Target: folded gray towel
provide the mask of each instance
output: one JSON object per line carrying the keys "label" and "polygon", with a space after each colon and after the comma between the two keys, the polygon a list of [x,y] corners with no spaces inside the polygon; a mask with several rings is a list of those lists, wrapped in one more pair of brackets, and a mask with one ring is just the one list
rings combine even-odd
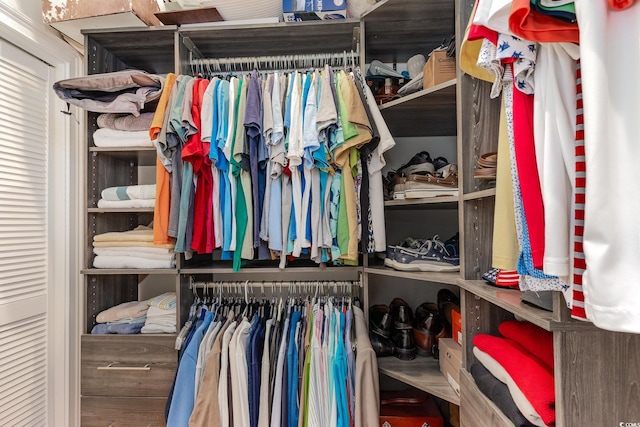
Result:
{"label": "folded gray towel", "polygon": [[142,113],[137,117],[131,114],[127,114],[125,115],[113,113],[102,114],[98,116],[97,121],[98,127],[125,131],[149,131],[154,115],[155,114],[150,112],[148,113]]}

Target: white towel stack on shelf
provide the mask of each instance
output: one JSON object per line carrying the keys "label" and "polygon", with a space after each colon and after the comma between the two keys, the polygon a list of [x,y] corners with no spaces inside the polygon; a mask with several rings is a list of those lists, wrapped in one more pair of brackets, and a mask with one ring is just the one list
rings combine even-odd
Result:
{"label": "white towel stack on shelf", "polygon": [[176,292],[168,292],[148,300],[149,307],[145,324],[141,329],[141,333],[176,333]]}
{"label": "white towel stack on shelf", "polygon": [[94,268],[117,268],[121,269],[132,268],[144,269],[163,268],[175,268],[175,260],[174,245],[153,245],[153,229],[145,226],[138,226],[133,230],[122,232],[109,232],[94,236],[93,243],[95,257],[93,263]]}
{"label": "white towel stack on shelf", "polygon": [[156,186],[154,183],[149,185],[136,185],[112,187],[105,188],[101,193],[101,198],[97,204],[97,208],[152,208],[155,206]]}

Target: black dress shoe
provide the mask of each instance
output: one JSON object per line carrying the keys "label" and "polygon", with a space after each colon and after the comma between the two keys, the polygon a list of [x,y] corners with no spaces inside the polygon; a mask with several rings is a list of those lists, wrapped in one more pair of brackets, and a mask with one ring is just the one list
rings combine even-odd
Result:
{"label": "black dress shoe", "polygon": [[436,303],[426,303],[422,304],[416,308],[415,315],[415,320],[413,330],[413,337],[416,344],[418,354],[427,357],[432,356],[437,358],[437,351],[438,339],[445,336],[445,330],[440,320],[438,309]]}
{"label": "black dress shoe", "polygon": [[391,337],[392,321],[390,309],[386,304],[372,305],[369,310],[369,325],[370,331],[383,337],[387,338]]}
{"label": "black dress shoe", "polygon": [[410,330],[399,330],[394,333],[392,337],[395,348],[394,353],[395,357],[401,360],[412,360],[416,358],[417,351],[413,340],[412,335]]}
{"label": "black dress shoe", "polygon": [[388,338],[386,338],[375,333],[370,333],[369,335],[372,347],[374,350],[377,357],[383,357],[392,356],[394,353],[394,346],[392,341]]}
{"label": "black dress shoe", "polygon": [[413,322],[413,316],[411,308],[407,302],[400,298],[394,298],[390,305],[391,315],[393,323],[393,328],[397,330],[411,330]]}

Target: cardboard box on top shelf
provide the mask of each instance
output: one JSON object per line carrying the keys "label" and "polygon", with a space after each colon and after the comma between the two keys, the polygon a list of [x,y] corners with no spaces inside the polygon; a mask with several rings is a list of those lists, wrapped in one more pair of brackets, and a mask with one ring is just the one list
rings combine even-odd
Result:
{"label": "cardboard box on top shelf", "polygon": [[84,44],[84,37],[80,32],[84,29],[115,28],[157,26],[162,24],[153,14],[160,11],[157,0],[42,0],[42,10],[43,22],[50,25],[80,44]]}
{"label": "cardboard box on top shelf", "polygon": [[456,61],[455,57],[448,57],[445,50],[434,50],[429,57],[423,69],[423,89],[429,88],[449,80],[456,78]]}
{"label": "cardboard box on top shelf", "polygon": [[347,14],[347,0],[283,0],[283,16],[285,22],[307,21],[318,20],[346,19]]}
{"label": "cardboard box on top shelf", "polygon": [[460,370],[462,367],[462,346],[453,339],[449,338],[443,338],[438,340],[439,350],[439,358],[440,370],[456,393],[460,395]]}

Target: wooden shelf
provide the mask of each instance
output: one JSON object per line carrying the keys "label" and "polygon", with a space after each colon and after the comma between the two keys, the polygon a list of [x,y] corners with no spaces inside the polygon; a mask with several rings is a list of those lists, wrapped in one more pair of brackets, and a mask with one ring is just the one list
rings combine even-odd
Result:
{"label": "wooden shelf", "polygon": [[153,213],[155,208],[88,208],[88,213],[96,213],[100,214],[105,213]]}
{"label": "wooden shelf", "polygon": [[435,197],[414,199],[389,200],[384,202],[385,207],[403,207],[420,206],[421,208],[444,209],[456,209],[458,206],[458,196],[443,196],[441,197]]}
{"label": "wooden shelf", "polygon": [[419,357],[410,361],[403,361],[393,357],[377,358],[379,372],[389,377],[393,378],[452,403],[460,406],[460,398],[450,385],[442,374],[439,369],[439,361],[430,357]]}
{"label": "wooden shelf", "polygon": [[[548,331],[600,331],[590,322],[582,321],[569,318],[568,320],[554,320],[554,313],[544,310],[522,302],[521,299],[522,291],[511,289],[505,289],[492,286],[481,280],[466,280],[460,279],[456,284],[461,288],[507,311]],[[565,309],[564,306],[560,309]]]}
{"label": "wooden shelf", "polygon": [[377,59],[383,62],[405,62],[412,56],[420,53],[426,56],[446,38],[451,37],[455,31],[455,2],[448,0],[384,0],[378,3],[362,16],[365,30],[365,51],[367,62]]}
{"label": "wooden shelf", "polygon": [[363,272],[370,274],[395,277],[395,278],[417,280],[421,281],[439,283],[457,285],[460,278],[460,272],[412,272],[400,271],[390,268],[382,266],[378,267],[365,267]]}
{"label": "wooden shelf", "polygon": [[178,269],[104,269],[88,268],[81,270],[81,274],[90,275],[146,275],[155,274],[170,275],[174,275],[178,274]]}
{"label": "wooden shelf", "polygon": [[526,304],[521,301],[522,292],[516,290],[499,288],[488,285],[485,281],[479,280],[464,280],[460,279],[457,283],[461,288],[486,300],[521,318],[530,322],[548,331],[553,330],[553,313]]}
{"label": "wooden shelf", "polygon": [[386,103],[379,106],[392,134],[396,137],[421,136],[440,136],[455,135],[457,131],[456,110],[456,96],[457,80],[453,79],[435,86]]}
{"label": "wooden shelf", "polygon": [[452,79],[450,80],[426,89],[421,90],[393,100],[380,105],[379,108],[382,111],[401,105],[412,104],[410,105],[416,108],[421,108],[426,104],[433,102],[430,98],[433,98],[432,94],[442,91],[450,94],[451,91],[445,90],[453,88],[453,97],[455,97],[455,87],[457,83],[457,79]]}
{"label": "wooden shelf", "polygon": [[234,280],[286,281],[307,280],[358,280],[363,267],[288,267],[284,269],[280,269],[276,267],[272,267],[242,268],[239,272],[234,272],[232,268],[224,267],[195,267],[184,267],[179,270],[180,274],[197,275],[201,274],[206,275],[229,275]]}
{"label": "wooden shelf", "polygon": [[89,147],[89,153],[98,153],[122,160],[136,163],[139,166],[156,166],[156,147],[121,147],[117,148],[103,147]]}
{"label": "wooden shelf", "polygon": [[460,381],[461,399],[464,403],[461,407],[461,418],[464,422],[463,425],[472,425],[476,427],[514,427],[514,425],[491,400],[486,397],[478,388],[471,374],[464,369],[460,370]]}
{"label": "wooden shelf", "polygon": [[126,67],[144,70],[148,72],[161,74],[175,71],[175,64],[173,55],[167,55],[167,52],[174,52],[174,43],[176,26],[161,26],[163,27],[107,29],[95,29],[85,30],[81,32],[95,43],[102,47],[122,63],[122,69]]}
{"label": "wooden shelf", "polygon": [[495,197],[496,193],[496,189],[494,188],[491,188],[483,190],[477,191],[463,195],[463,200],[467,201],[468,200],[474,200],[492,197]]}
{"label": "wooden shelf", "polygon": [[359,39],[360,22],[356,19],[343,19],[328,21],[310,21],[286,23],[227,25],[213,25],[179,30],[179,34],[190,41],[204,58],[242,57],[270,55],[290,55],[329,52],[334,53],[355,50]]}

